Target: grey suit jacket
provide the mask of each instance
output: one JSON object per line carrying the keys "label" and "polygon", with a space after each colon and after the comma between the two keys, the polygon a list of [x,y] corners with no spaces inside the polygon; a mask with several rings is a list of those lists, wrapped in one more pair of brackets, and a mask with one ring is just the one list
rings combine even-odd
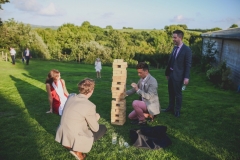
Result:
{"label": "grey suit jacket", "polygon": [[131,89],[126,92],[127,95],[131,95],[135,93],[136,93],[142,97],[144,102],[145,102],[149,113],[152,115],[156,115],[160,113],[160,105],[158,95],[158,91],[157,93],[158,88],[158,84],[155,78],[153,77],[149,74],[142,89],[142,79],[139,80],[137,85],[138,85],[139,90],[137,93],[136,90],[133,88]]}
{"label": "grey suit jacket", "polygon": [[90,151],[91,150],[94,139],[92,131],[96,132],[99,130],[99,126],[96,115],[96,107],[93,103],[89,101],[85,95],[81,94],[77,95],[75,94],[68,98],[64,108],[59,127],[58,127],[56,135],[55,140],[65,146],[73,148],[74,151],[85,152],[85,153]]}
{"label": "grey suit jacket", "polygon": [[[183,81],[185,77],[186,78],[190,79],[190,70],[192,59],[192,53],[189,47],[184,44],[183,45],[180,50],[175,60],[173,67],[173,77],[175,81]],[[170,74],[170,66],[171,56],[170,56],[167,67],[165,73],[166,76],[169,76]],[[172,55],[174,50],[173,48]]]}

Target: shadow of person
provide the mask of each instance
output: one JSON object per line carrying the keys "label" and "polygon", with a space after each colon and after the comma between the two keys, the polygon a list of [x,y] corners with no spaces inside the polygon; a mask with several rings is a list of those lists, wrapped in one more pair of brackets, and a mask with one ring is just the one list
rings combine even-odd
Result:
{"label": "shadow of person", "polygon": [[[1,127],[0,140],[1,143],[0,148],[0,159],[2,160],[13,159],[24,159],[23,153],[24,155],[28,154],[29,149],[38,147],[35,136],[31,136],[34,131],[32,124],[28,122],[27,118],[23,118],[24,110],[23,108],[19,107],[19,105],[17,101],[10,100],[4,91],[1,90],[0,93],[0,129]],[[36,157],[42,157],[37,149],[33,149],[35,150],[31,150],[31,155],[33,155]],[[24,145],[24,149],[22,148]]]}
{"label": "shadow of person", "polygon": [[29,78],[33,79],[35,78],[25,73],[23,73],[21,74]]}
{"label": "shadow of person", "polygon": [[37,87],[27,82],[10,75],[10,77],[15,83],[15,85],[23,101],[28,112],[32,119],[35,119],[47,132],[51,134],[55,137],[56,130],[59,124],[60,120],[60,116],[58,116],[54,114],[46,114],[47,105],[48,107],[49,105],[46,96],[46,92],[40,88]]}

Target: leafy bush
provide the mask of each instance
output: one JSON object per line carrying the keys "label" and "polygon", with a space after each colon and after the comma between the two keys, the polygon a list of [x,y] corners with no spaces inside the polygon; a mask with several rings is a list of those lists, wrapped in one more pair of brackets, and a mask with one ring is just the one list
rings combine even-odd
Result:
{"label": "leafy bush", "polygon": [[213,67],[213,66],[216,61],[215,55],[219,52],[218,51],[215,47],[216,43],[216,41],[210,40],[204,43],[205,45],[205,49],[204,47],[203,53],[204,53],[201,58],[201,68],[203,72],[204,70],[204,72],[208,70]]}
{"label": "leafy bush", "polygon": [[206,74],[210,81],[214,83],[215,84],[220,84],[221,82],[221,69],[220,71],[219,67],[213,67],[209,69],[206,73]]}
{"label": "leafy bush", "polygon": [[226,62],[224,62],[220,63],[217,67],[213,67],[209,69],[206,73],[206,74],[210,81],[224,89],[230,89],[232,85],[232,83],[229,77],[231,73],[231,71],[230,67],[227,67]]}

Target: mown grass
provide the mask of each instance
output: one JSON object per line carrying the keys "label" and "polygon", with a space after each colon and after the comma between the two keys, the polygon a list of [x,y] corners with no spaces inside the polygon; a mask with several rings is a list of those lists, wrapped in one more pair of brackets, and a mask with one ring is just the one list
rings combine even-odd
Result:
{"label": "mown grass", "polygon": [[[183,94],[184,97],[182,110],[180,118],[176,118],[170,114],[162,112],[150,126],[163,125],[168,127],[167,133],[173,142],[171,146],[160,150],[151,150],[139,149],[132,146],[121,153],[118,152],[119,146],[111,144],[111,133],[116,132],[131,144],[129,137],[129,129],[138,127],[131,125],[129,120],[122,126],[110,125],[112,67],[107,66],[103,66],[102,75],[102,79],[96,79],[96,77],[93,65],[45,61],[41,61],[32,59],[29,66],[23,65],[19,59],[14,67],[10,62],[0,61],[0,73],[1,77],[0,84],[0,159],[4,160],[21,159],[19,160],[32,159],[45,159],[49,160],[68,159],[75,159],[72,155],[58,143],[54,141],[56,129],[59,123],[60,117],[54,114],[47,114],[45,113],[49,108],[44,81],[49,70],[54,68],[60,70],[62,78],[65,79],[69,93],[77,93],[77,83],[82,79],[86,77],[92,78],[96,80],[96,85],[94,93],[90,100],[97,105],[97,111],[101,116],[100,123],[105,124],[108,129],[107,134],[100,140],[94,143],[92,150],[87,154],[87,159],[107,159],[111,160],[120,159],[135,160],[154,159],[184,159],[182,160],[203,159],[240,159],[240,138],[239,134],[240,128],[240,95],[233,91],[225,91],[214,87],[206,80],[204,75],[192,72],[190,82]],[[158,70],[151,68],[150,73],[158,80],[159,86],[158,92],[162,109],[166,108],[168,104],[167,82],[164,76],[164,70]],[[134,68],[128,68],[127,88],[130,89],[130,82],[135,82],[139,79]],[[136,95],[127,98],[127,115],[132,109],[131,102],[139,97]]]}

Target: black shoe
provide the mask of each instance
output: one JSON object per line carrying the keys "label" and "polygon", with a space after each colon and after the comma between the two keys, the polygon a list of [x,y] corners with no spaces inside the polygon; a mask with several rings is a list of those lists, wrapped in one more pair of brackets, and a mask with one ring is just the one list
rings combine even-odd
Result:
{"label": "black shoe", "polygon": [[138,124],[140,122],[137,120],[132,120],[130,123],[134,125]]}
{"label": "black shoe", "polygon": [[175,117],[180,117],[180,111],[176,111],[175,113]]}
{"label": "black shoe", "polygon": [[147,125],[147,121],[139,121],[138,124],[140,126]]}
{"label": "black shoe", "polygon": [[165,109],[164,112],[174,112],[174,109],[169,107]]}
{"label": "black shoe", "polygon": [[157,116],[158,115],[154,115],[153,118],[148,119],[147,121],[149,122],[153,122],[154,120]]}

